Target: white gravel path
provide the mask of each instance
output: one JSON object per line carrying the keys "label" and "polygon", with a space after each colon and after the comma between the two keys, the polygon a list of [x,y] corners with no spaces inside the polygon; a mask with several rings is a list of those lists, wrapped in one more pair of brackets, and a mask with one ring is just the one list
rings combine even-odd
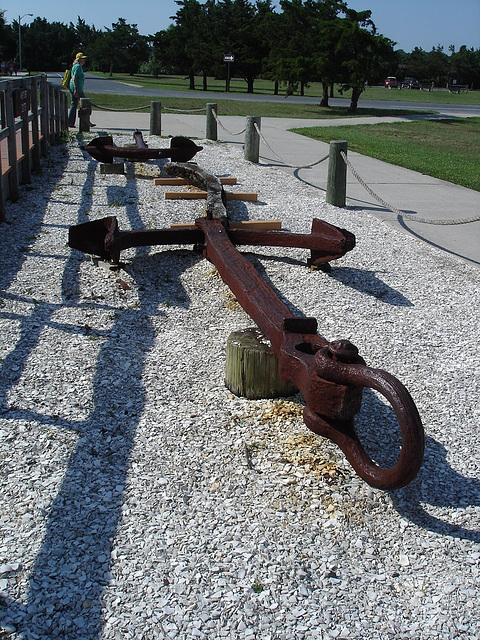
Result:
{"label": "white gravel path", "polygon": [[[127,175],[100,175],[96,162],[84,156],[75,142],[52,149],[41,176],[34,178],[17,203],[7,203],[8,224],[1,224],[0,317],[1,382],[0,427],[0,638],[91,640],[178,638],[289,640],[479,639],[480,635],[479,591],[480,567],[479,362],[478,349],[479,270],[385,225],[362,210],[337,209],[325,203],[322,195],[278,170],[246,163],[238,146],[205,142],[197,164],[216,175],[235,175],[240,183],[231,189],[259,192],[259,203],[230,202],[232,217],[283,220],[284,228],[307,233],[314,215],[356,233],[357,247],[334,265],[331,275],[307,270],[304,250],[256,248],[248,255],[294,307],[319,320],[320,333],[328,339],[347,338],[357,345],[367,363],[395,374],[409,389],[420,411],[427,435],[425,462],[415,482],[392,494],[373,489],[356,477],[336,446],[310,433],[301,420],[301,397],[275,401],[249,401],[232,396],[223,383],[226,340],[232,331],[253,325],[209,263],[185,246],[127,250],[120,273],[66,246],[69,225],[116,214],[121,228],[161,227],[201,216],[203,201],[166,201],[149,176],[159,172],[159,162],[128,167]],[[375,394],[366,392],[358,427],[368,442],[378,438],[388,460],[392,413]],[[149,137],[151,148],[166,144]]]}

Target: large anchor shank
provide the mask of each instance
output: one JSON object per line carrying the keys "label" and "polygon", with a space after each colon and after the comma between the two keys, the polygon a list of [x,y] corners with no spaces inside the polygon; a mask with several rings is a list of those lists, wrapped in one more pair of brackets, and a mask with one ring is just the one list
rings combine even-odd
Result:
{"label": "large anchor shank", "polygon": [[[232,291],[241,305],[268,338],[279,359],[279,371],[283,379],[295,385],[301,392],[306,402],[304,414],[305,423],[311,430],[332,440],[342,449],[355,471],[365,480],[378,488],[395,489],[406,485],[416,476],[423,460],[424,446],[424,433],[419,414],[409,393],[397,379],[384,371],[367,367],[354,346],[346,340],[329,343],[316,333],[317,324],[315,319],[294,316],[273,290],[248,261],[235,249],[221,221],[217,220],[200,219],[195,222],[202,230],[205,236],[203,253],[217,268],[222,278]],[[391,468],[384,468],[370,459],[358,438],[354,426],[354,416],[360,411],[363,387],[375,388],[386,397],[395,411],[401,432],[402,444],[397,463]]]}

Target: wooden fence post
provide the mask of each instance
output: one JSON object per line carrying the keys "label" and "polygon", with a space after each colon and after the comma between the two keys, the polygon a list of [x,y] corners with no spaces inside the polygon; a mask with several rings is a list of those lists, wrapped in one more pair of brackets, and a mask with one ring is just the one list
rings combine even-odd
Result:
{"label": "wooden fence post", "polygon": [[46,157],[48,153],[49,137],[48,129],[49,117],[48,85],[46,76],[42,76],[40,83],[40,123],[41,145],[41,156]]}
{"label": "wooden fence post", "polygon": [[[30,144],[29,121],[29,114],[28,103],[27,99],[23,105],[22,103],[22,111],[20,115],[21,121],[20,137],[21,141],[22,160],[21,181],[22,184],[27,184],[31,182],[31,167]],[[24,80],[20,86],[20,90],[28,93],[29,89]]]}
{"label": "wooden fence post", "polygon": [[90,132],[90,118],[92,110],[91,103],[90,99],[86,98],[79,98],[79,110],[78,114],[79,118],[79,132]]}
{"label": "wooden fence post", "polygon": [[255,125],[257,125],[259,130],[261,127],[261,117],[257,116],[246,116],[246,123],[245,142],[244,151],[244,158],[248,161],[258,163],[259,157],[260,136]]}
{"label": "wooden fence post", "polygon": [[48,109],[49,117],[49,141],[51,145],[55,145],[55,112],[54,89],[54,85],[48,84],[48,97],[49,111]]}
{"label": "wooden fence post", "polygon": [[17,147],[13,97],[12,84],[9,82],[5,91],[6,111],[6,122],[9,133],[7,141],[8,159],[10,170],[8,175],[9,183],[9,196],[12,201],[18,200],[19,196],[19,169],[17,159]]}
{"label": "wooden fence post", "polygon": [[217,103],[206,103],[206,139],[215,141],[218,139],[217,124],[216,118],[217,112]]}
{"label": "wooden fence post", "polygon": [[159,101],[150,101],[150,135],[156,135],[161,136],[161,117],[162,103]]}
{"label": "wooden fence post", "polygon": [[328,171],[327,181],[326,202],[339,207],[345,207],[346,201],[346,188],[347,166],[341,154],[342,150],[346,155],[348,144],[346,141],[330,141],[330,149]]}
{"label": "wooden fence post", "polygon": [[68,131],[68,106],[67,95],[65,91],[60,91],[61,114],[61,128],[62,132]]}
{"label": "wooden fence post", "polygon": [[[5,221],[5,205],[4,207],[5,200],[4,185],[2,163],[1,152],[0,155],[0,221]],[[5,92],[0,90],[0,124],[2,129],[6,128],[5,101]]]}
{"label": "wooden fence post", "polygon": [[36,77],[33,77],[31,83],[31,100],[32,122],[32,169],[36,172],[41,172],[41,153],[40,146],[39,123],[38,92],[38,82]]}

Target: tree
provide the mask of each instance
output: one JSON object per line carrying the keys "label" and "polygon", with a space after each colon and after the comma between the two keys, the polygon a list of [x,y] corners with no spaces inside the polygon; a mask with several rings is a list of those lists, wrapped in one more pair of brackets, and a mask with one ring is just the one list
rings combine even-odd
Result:
{"label": "tree", "polygon": [[329,93],[329,89],[333,87],[337,75],[339,63],[337,52],[337,43],[342,25],[340,14],[344,15],[347,9],[346,3],[334,0],[322,0],[317,3],[318,18],[315,35],[316,41],[316,46],[314,55],[316,63],[316,73],[322,82],[322,98],[320,104],[321,107],[328,107]]}
{"label": "tree", "polygon": [[66,63],[70,64],[72,60],[72,53],[75,49],[76,37],[74,29],[59,22],[50,23],[44,18],[37,17],[28,25],[22,26],[22,62],[25,67],[32,70],[50,71],[61,69]]}
{"label": "tree", "polygon": [[77,16],[77,24],[70,23],[70,28],[74,30],[76,40],[75,47],[76,51],[87,51],[95,41],[99,33],[94,26],[87,25],[85,21],[79,16]]}
{"label": "tree", "polygon": [[275,19],[272,24],[275,30],[271,43],[267,66],[270,70],[269,74],[271,78],[287,85],[286,95],[292,94],[299,86],[302,94],[306,83],[313,79],[315,64],[313,53],[314,49],[314,29],[315,17],[311,0],[304,4],[303,0],[281,0],[280,4],[282,11]]}
{"label": "tree", "polygon": [[198,69],[198,60],[196,52],[196,46],[198,42],[197,29],[198,24],[204,25],[203,15],[203,7],[199,4],[198,0],[175,0],[177,4],[180,8],[172,18],[175,22],[175,29],[170,31],[171,43],[175,45],[177,59],[179,64],[184,71],[189,77],[189,90],[195,90],[195,76]]}
{"label": "tree", "polygon": [[[12,26],[7,24],[5,18],[3,10],[0,10],[0,59],[12,61],[16,59],[17,53],[17,47],[18,39]],[[17,29],[17,35],[18,33],[18,27]]]}
{"label": "tree", "polygon": [[480,88],[480,49],[475,50],[462,45],[457,53],[453,47],[451,47],[452,54],[450,60],[449,79],[456,79],[459,84],[467,84],[472,88]]}
{"label": "tree", "polygon": [[213,25],[217,44],[216,49],[218,61],[222,59],[223,54],[230,53],[235,56],[234,71],[247,82],[247,93],[254,93],[254,80],[262,73],[263,61],[269,54],[269,42],[265,35],[265,27],[273,10],[271,0],[257,0],[255,6],[246,0],[220,0],[216,5],[213,14],[215,18]]}
{"label": "tree", "polygon": [[392,40],[376,34],[376,27],[371,20],[371,11],[357,12],[351,9],[347,9],[345,18],[341,20],[341,28],[336,49],[339,65],[338,78],[342,85],[344,90],[352,89],[351,101],[349,108],[349,113],[354,113],[357,108],[359,98],[366,85],[373,82],[383,75],[395,59]]}
{"label": "tree", "polygon": [[140,35],[136,24],[129,25],[124,18],[119,18],[117,22],[112,24],[112,29],[107,29],[103,32],[98,32],[96,38],[86,50],[90,53],[93,68],[106,70],[115,68],[116,72],[123,72],[132,75],[138,71],[141,63],[149,59],[149,49],[147,37]]}
{"label": "tree", "polygon": [[150,65],[159,73],[172,74],[186,72],[182,67],[182,60],[179,61],[178,48],[183,46],[179,38],[179,34],[176,26],[170,25],[167,29],[157,32],[152,39],[152,47],[150,59]]}

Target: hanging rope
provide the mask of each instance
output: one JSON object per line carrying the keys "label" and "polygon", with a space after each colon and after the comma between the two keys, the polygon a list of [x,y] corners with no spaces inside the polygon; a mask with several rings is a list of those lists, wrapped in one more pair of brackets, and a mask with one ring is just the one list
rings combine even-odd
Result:
{"label": "hanging rope", "polygon": [[123,112],[140,111],[146,109],[150,109],[150,105],[149,104],[147,105],[135,108],[117,109],[110,107],[105,107],[91,102],[91,105],[97,109],[106,111]]}
{"label": "hanging rope", "polygon": [[231,135],[235,135],[234,136],[243,134],[246,130],[246,128],[245,128],[238,132],[234,133],[225,128],[218,118],[218,117],[214,109],[211,109],[211,112],[218,125],[225,131]]}
{"label": "hanging rope", "polygon": [[283,159],[274,151],[265,138],[257,124],[258,123],[254,123],[254,126],[257,132],[265,144],[268,148],[280,162],[295,169],[302,169],[311,168],[319,164],[329,158],[329,153],[325,156],[317,161],[307,165],[297,166],[292,165]]}
{"label": "hanging rope", "polygon": [[170,111],[178,113],[198,113],[205,112],[207,108],[201,108],[189,110],[181,109],[176,109],[169,107],[164,107],[162,104],[162,109],[166,111]]}
{"label": "hanging rope", "polygon": [[474,217],[455,220],[435,220],[417,217],[415,214],[409,214],[400,210],[386,202],[375,193],[365,182],[354,168],[343,151],[339,151],[341,156],[352,173],[357,180],[372,197],[383,206],[401,217],[409,219],[416,222],[435,225],[454,225],[465,224],[480,221],[480,215]]}
{"label": "hanging rope", "polygon": [[[147,109],[150,110],[150,104],[138,107],[132,107],[124,109],[118,109],[111,107],[105,107],[92,102],[91,101],[92,106],[99,110],[119,112],[126,112],[139,111]],[[181,113],[198,113],[205,112],[205,108],[194,109],[192,110],[176,109],[168,107],[164,107],[162,104],[162,111],[171,111]]]}

